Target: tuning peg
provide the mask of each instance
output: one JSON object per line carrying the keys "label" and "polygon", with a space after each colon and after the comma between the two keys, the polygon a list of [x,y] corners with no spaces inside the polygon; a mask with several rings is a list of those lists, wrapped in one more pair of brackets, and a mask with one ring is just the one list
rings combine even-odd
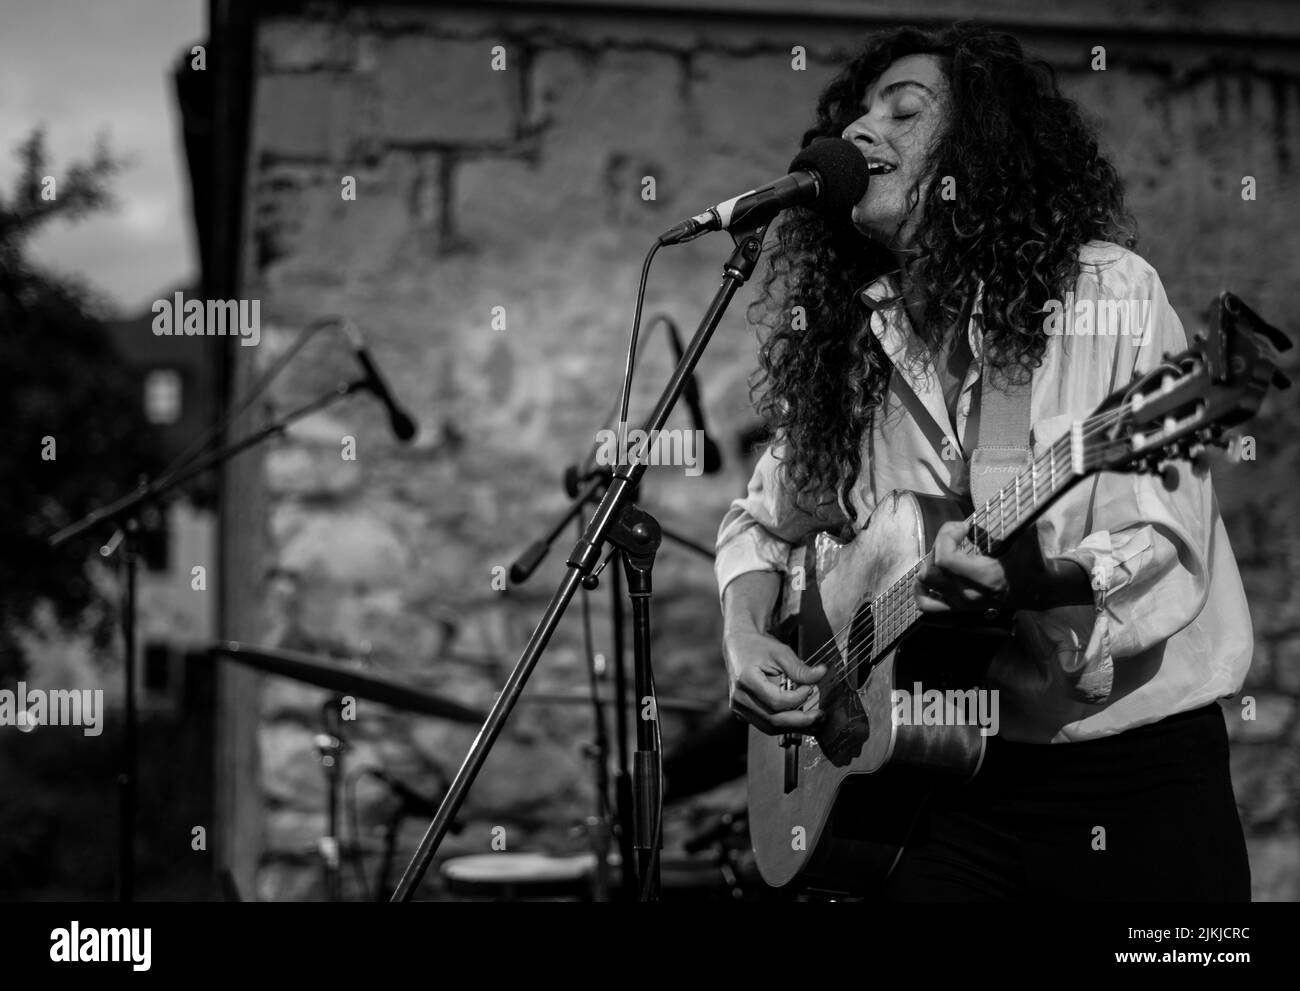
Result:
{"label": "tuning peg", "polygon": [[1179,482],[1179,475],[1175,464],[1171,462],[1165,462],[1160,465],[1159,470],[1161,481],[1166,491],[1172,492],[1178,488]]}

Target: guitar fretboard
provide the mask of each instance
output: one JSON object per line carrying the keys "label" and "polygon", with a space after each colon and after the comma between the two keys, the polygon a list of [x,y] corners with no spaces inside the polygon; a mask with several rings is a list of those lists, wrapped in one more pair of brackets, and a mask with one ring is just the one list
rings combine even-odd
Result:
{"label": "guitar fretboard", "polygon": [[[1041,456],[1035,459],[965,520],[967,535],[960,546],[962,551],[998,556],[1016,535],[1077,481],[1087,474],[1085,436],[1091,431],[1092,419],[1077,422]],[[872,661],[886,653],[921,617],[913,592],[915,579],[934,554],[931,550],[896,582],[874,599],[863,603],[854,618],[854,626],[859,628],[868,608],[874,619]],[[856,644],[850,642],[850,658]]]}

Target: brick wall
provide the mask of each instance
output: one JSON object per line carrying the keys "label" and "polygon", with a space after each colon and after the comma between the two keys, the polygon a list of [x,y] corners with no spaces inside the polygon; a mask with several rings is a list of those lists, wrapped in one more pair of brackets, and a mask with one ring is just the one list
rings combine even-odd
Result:
{"label": "brick wall", "polygon": [[[568,534],[528,585],[500,592],[491,580],[565,503],[558,472],[588,449],[615,392],[642,255],[653,235],[703,206],[784,172],[823,84],[869,26],[844,10],[799,21],[775,15],[714,18],[596,8],[583,17],[492,5],[474,10],[327,4],[267,17],[259,27],[243,295],[262,299],[263,344],[238,356],[263,368],[309,321],[333,312],[356,320],[422,429],[415,445],[396,446],[379,409],[358,398],[307,421],[283,443],[238,469],[267,505],[260,524],[225,536],[261,550],[260,608],[231,618],[231,635],[350,657],[366,652],[376,667],[483,708],[490,704],[562,572]],[[1246,38],[1190,37],[1182,26],[1157,24],[1134,40],[1028,16],[1020,36],[1052,58],[1068,90],[1099,116],[1104,141],[1127,178],[1144,245],[1189,330],[1214,292],[1228,286],[1284,327],[1297,300],[1297,53],[1256,36],[1258,20],[1238,24]],[[1300,618],[1293,583],[1300,566],[1300,531],[1284,500],[1300,455],[1295,404],[1273,399],[1254,428],[1260,459],[1216,468],[1216,485],[1253,607],[1259,648],[1248,686],[1260,718],[1244,723],[1229,703],[1239,798],[1250,835],[1257,898],[1300,898]],[[505,826],[509,849],[577,850],[593,800],[581,744],[591,737],[587,710],[525,702],[486,765],[445,854],[489,851],[493,826]],[[270,678],[257,727],[262,769],[247,794],[262,807],[263,835],[241,843],[263,899],[320,897],[313,843],[323,824],[323,780],[311,745],[322,693]],[[754,338],[744,319],[745,294],[730,310],[700,368],[707,416],[728,448],[724,474],[692,479],[661,469],[643,487],[643,503],[667,525],[706,543],[747,476],[733,442],[752,421],[744,384],[754,365]],[[661,694],[723,700],[716,591],[707,562],[666,548],[656,573]],[[353,730],[352,767],[374,761],[430,789],[456,769],[475,728],[401,716],[365,703]],[[689,331],[716,285],[727,242],[707,239],[659,255],[649,286],[647,314],[666,309]],[[274,399],[284,407],[329,387],[352,370],[343,341],[321,334],[282,377]],[[580,689],[585,681],[577,607],[572,609],[529,689]],[[639,369],[638,408],[645,410],[670,366],[657,337]],[[357,792],[367,843],[389,806],[364,783]],[[663,726],[669,748],[700,720],[670,714]],[[594,598],[597,646],[608,651],[607,600]],[[699,813],[699,804],[673,812],[671,844]],[[1244,203],[1237,192],[1244,174],[1257,177],[1259,200]],[[735,786],[705,798],[704,807],[744,801]],[[1108,71],[1089,69],[1095,44],[1107,46]],[[412,821],[402,838],[408,854],[425,823]],[[357,460],[340,458],[343,436],[356,437]],[[792,46],[806,47],[807,69],[792,69]],[[340,196],[346,176],[356,179],[356,201]],[[645,176],[655,177],[656,199],[642,198]],[[493,330],[494,307],[504,307],[505,330]],[[493,71],[494,47],[504,51],[506,70]]]}

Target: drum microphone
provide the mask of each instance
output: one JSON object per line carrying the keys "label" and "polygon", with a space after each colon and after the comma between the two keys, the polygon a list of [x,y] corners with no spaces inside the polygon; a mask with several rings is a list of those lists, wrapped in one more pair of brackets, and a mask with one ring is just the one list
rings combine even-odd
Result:
{"label": "drum microphone", "polygon": [[401,780],[381,769],[372,767],[366,770],[369,774],[385,784],[394,795],[401,800],[406,810],[422,816],[435,816],[438,810],[438,805],[437,801],[422,795]]}
{"label": "drum microphone", "polygon": [[[686,381],[681,397],[687,405],[695,428],[702,440],[701,460],[702,473],[715,474],[722,468],[722,455],[718,444],[708,433],[701,404],[698,384],[695,374],[693,373]],[[677,326],[672,320],[665,317],[664,321],[667,327],[676,360],[679,366],[684,357],[684,348]]]}
{"label": "drum microphone", "polygon": [[407,413],[398,406],[387,384],[370,355],[361,332],[349,321],[345,325],[345,330],[357,358],[365,374],[365,386],[387,410],[392,431],[399,441],[408,442],[413,438],[416,432],[416,425]]}
{"label": "drum microphone", "polygon": [[809,205],[828,217],[845,217],[866,192],[869,182],[869,168],[861,152],[850,142],[841,138],[824,137],[815,140],[794,158],[786,176],[717,205],[675,226],[658,238],[659,245],[672,245],[685,242],[711,231],[728,230],[747,219],[772,219],[777,213],[792,206]]}

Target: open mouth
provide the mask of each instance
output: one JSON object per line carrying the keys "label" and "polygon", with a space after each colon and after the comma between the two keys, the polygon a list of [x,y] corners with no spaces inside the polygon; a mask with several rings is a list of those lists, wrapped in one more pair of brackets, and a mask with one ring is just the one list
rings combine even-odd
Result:
{"label": "open mouth", "polygon": [[896,167],[890,164],[878,161],[868,161],[868,170],[870,175],[882,175],[891,173],[895,171]]}

